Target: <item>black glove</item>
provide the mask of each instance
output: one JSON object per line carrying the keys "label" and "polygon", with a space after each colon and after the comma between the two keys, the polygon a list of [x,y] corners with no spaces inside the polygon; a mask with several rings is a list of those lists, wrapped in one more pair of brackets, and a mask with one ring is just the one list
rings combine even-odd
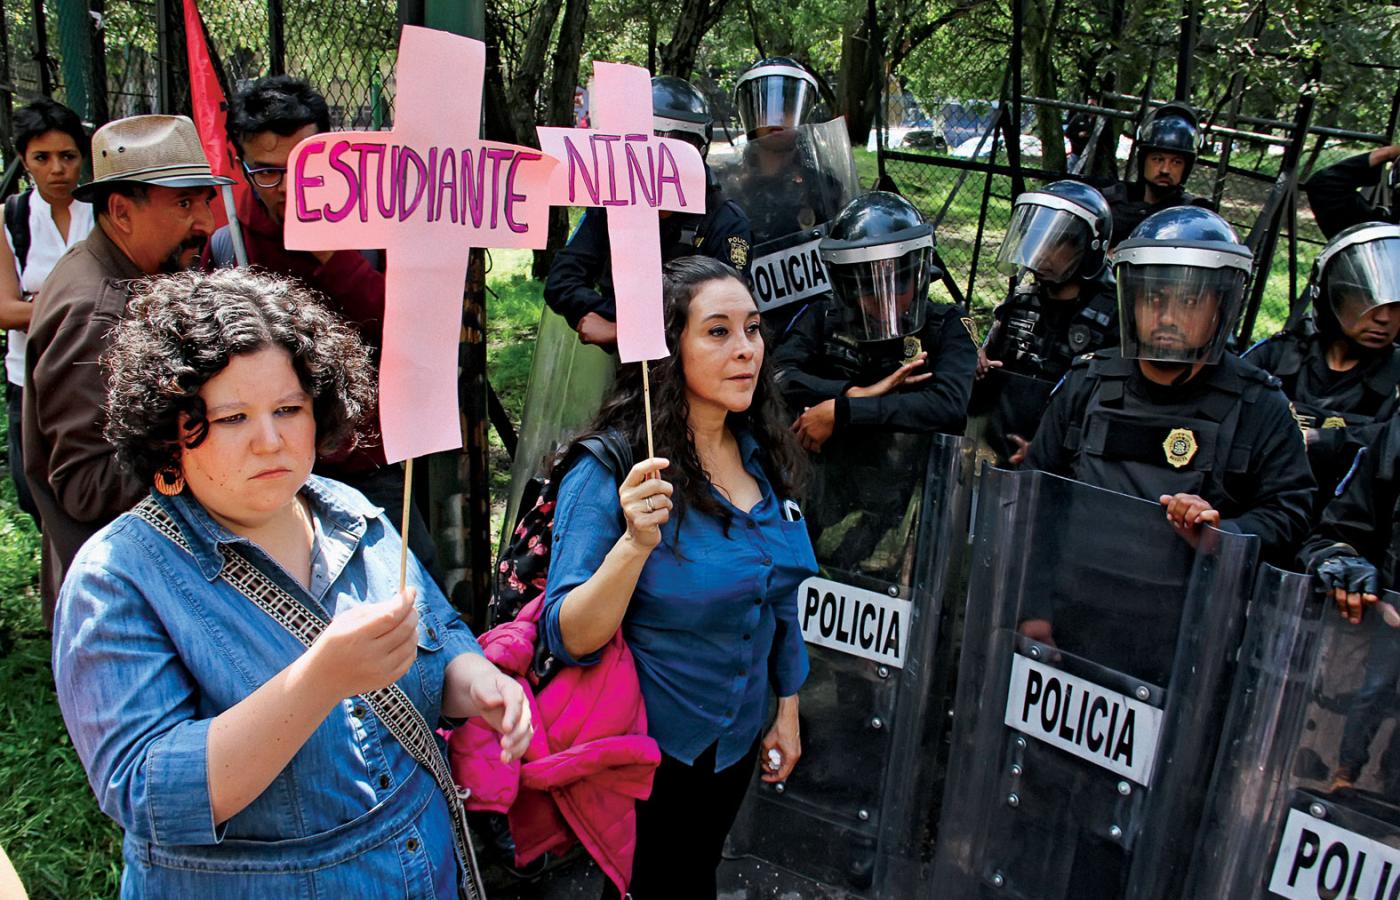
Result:
{"label": "black glove", "polygon": [[1329,592],[1339,588],[1350,593],[1379,595],[1379,575],[1375,566],[1364,558],[1353,556],[1338,556],[1326,560],[1317,567],[1315,574],[1324,589]]}

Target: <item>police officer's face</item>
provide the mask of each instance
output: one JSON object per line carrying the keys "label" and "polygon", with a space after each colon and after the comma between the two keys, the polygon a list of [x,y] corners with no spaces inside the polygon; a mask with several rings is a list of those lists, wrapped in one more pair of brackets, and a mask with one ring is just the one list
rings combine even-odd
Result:
{"label": "police officer's face", "polygon": [[1186,290],[1176,285],[1154,285],[1138,299],[1135,308],[1139,341],[1144,345],[1170,352],[1189,352],[1206,346],[1215,335],[1219,312],[1219,297],[1216,291],[1209,289]]}
{"label": "police officer's face", "polygon": [[1181,184],[1185,173],[1186,158],[1178,154],[1159,151],[1152,151],[1147,154],[1144,163],[1144,180],[1160,187],[1173,187]]}
{"label": "police officer's face", "polygon": [[1343,296],[1339,305],[1338,315],[1344,334],[1353,341],[1365,348],[1375,350],[1383,349],[1393,343],[1400,334],[1400,303],[1389,303],[1365,309],[1368,301],[1364,297],[1356,296],[1350,298]]}
{"label": "police officer's face", "polygon": [[759,372],[764,360],[764,346],[757,307],[747,287],[736,279],[724,278],[702,283],[690,301],[686,326],[680,337],[678,353],[685,375],[687,396],[693,413],[702,408],[721,409],[727,412],[743,412],[751,406]]}

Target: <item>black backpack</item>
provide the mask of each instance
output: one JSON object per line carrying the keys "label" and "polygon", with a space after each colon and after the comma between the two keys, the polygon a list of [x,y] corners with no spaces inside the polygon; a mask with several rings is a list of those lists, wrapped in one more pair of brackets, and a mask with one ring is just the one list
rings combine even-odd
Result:
{"label": "black backpack", "polygon": [[15,257],[22,272],[27,264],[27,256],[32,242],[29,225],[30,202],[31,192],[27,190],[7,198],[4,203],[4,220],[13,244]]}
{"label": "black backpack", "polygon": [[487,622],[490,626],[515,619],[521,609],[545,592],[549,565],[555,509],[560,481],[582,453],[590,453],[606,466],[620,484],[633,465],[631,448],[618,432],[609,431],[570,444],[556,455],[544,476],[534,478],[527,484],[520,506],[525,510],[517,522],[510,540],[500,555],[496,568],[494,590],[488,606]]}

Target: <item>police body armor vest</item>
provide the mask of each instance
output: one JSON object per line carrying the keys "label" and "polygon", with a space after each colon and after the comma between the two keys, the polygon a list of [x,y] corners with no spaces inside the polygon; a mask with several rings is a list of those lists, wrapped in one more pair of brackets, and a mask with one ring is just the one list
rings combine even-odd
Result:
{"label": "police body armor vest", "polygon": [[1306,365],[1309,350],[1320,346],[1321,340],[1309,319],[1301,325],[1302,333],[1286,332],[1272,339],[1283,343],[1284,350],[1272,374],[1279,379],[1286,395],[1294,402],[1297,412],[1308,420],[1303,423],[1311,427],[1348,427],[1369,424],[1387,401],[1400,391],[1400,351],[1393,350],[1387,360],[1367,373],[1362,380],[1364,395],[1346,409],[1335,406],[1336,398],[1300,397],[1299,387],[1300,376]]}
{"label": "police body armor vest", "polygon": [[[915,335],[874,342],[859,342],[844,333],[845,309],[836,302],[820,304],[823,317],[821,328],[821,362],[829,376],[855,380],[873,375],[880,379],[925,349],[924,335],[937,319],[933,309],[928,310],[923,328]],[[934,371],[933,360],[925,367],[925,371]]]}
{"label": "police body armor vest", "polygon": [[1098,291],[1072,315],[1066,329],[1052,328],[1045,313],[1046,305],[1063,302],[1046,298],[1038,286],[1030,285],[1028,290],[1020,288],[1012,292],[999,314],[1000,323],[995,347],[989,348],[991,358],[1000,360],[1009,372],[1056,383],[1076,358],[1084,354],[1116,343],[1119,337],[1112,329],[1115,320],[1116,299],[1110,292]]}
{"label": "police body armor vest", "polygon": [[1222,512],[1235,505],[1225,489],[1226,474],[1247,472],[1252,447],[1242,444],[1239,426],[1242,411],[1271,385],[1267,377],[1257,378],[1228,359],[1198,376],[1210,378],[1209,389],[1196,398],[1194,415],[1185,415],[1137,401],[1129,392],[1129,382],[1135,375],[1136,361],[1115,356],[1090,358],[1088,378],[1073,425],[1066,433],[1065,445],[1075,456],[1074,476],[1077,480],[1121,493],[1152,499],[1165,494],[1187,493],[1199,495]]}

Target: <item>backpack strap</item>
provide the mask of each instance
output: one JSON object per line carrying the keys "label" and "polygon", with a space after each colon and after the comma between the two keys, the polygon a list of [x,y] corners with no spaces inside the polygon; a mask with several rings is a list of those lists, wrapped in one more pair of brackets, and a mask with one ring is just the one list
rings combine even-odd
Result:
{"label": "backpack strap", "polygon": [[[459,895],[467,900],[482,900],[485,893],[465,817],[465,809],[446,760],[438,747],[434,732],[406,694],[394,683],[386,687],[359,695],[416,762],[430,773],[448,805],[457,857],[463,872]],[[329,624],[307,606],[250,563],[238,546],[230,546],[218,576],[309,648]],[[189,554],[191,549],[172,516],[149,495],[130,511]]]}
{"label": "backpack strap", "polygon": [[27,264],[27,258],[32,242],[29,221],[32,191],[28,190],[11,196],[5,200],[4,211],[5,224],[13,244],[15,257],[22,272]]}

